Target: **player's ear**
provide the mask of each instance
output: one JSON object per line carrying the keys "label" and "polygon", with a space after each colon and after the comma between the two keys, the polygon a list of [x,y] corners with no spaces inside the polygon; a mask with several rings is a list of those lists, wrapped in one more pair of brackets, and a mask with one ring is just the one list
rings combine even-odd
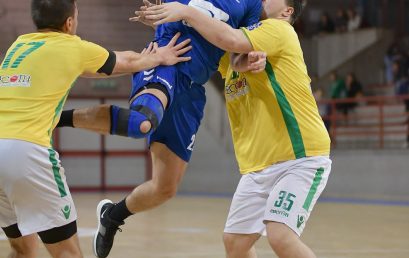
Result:
{"label": "player's ear", "polygon": [[294,11],[294,8],[289,6],[284,10],[283,15],[285,18],[289,18],[293,15]]}
{"label": "player's ear", "polygon": [[75,24],[74,23],[74,18],[70,16],[71,17],[68,17],[63,26],[62,31],[65,33],[69,34],[73,34]]}

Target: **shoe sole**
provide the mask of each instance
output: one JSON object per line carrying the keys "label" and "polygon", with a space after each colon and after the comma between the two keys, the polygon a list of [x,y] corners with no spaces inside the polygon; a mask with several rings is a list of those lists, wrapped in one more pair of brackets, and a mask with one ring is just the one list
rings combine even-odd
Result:
{"label": "shoe sole", "polygon": [[95,256],[98,257],[96,250],[96,240],[101,226],[101,222],[100,218],[101,214],[101,210],[104,205],[108,203],[114,203],[111,200],[105,199],[101,201],[100,201],[97,207],[96,211],[96,215],[98,223],[98,225],[96,233],[94,234],[93,245],[93,251]]}

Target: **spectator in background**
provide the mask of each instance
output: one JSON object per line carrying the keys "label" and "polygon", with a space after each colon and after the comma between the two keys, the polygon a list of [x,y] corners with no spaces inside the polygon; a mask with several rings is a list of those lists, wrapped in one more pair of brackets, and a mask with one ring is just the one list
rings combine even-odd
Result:
{"label": "spectator in background", "polygon": [[[339,78],[336,72],[334,70],[330,75],[330,79],[331,83],[329,87],[329,95],[332,100],[340,99],[345,98],[346,94],[346,89],[344,80]],[[333,112],[337,112],[335,111],[338,110],[342,112],[344,103],[339,103],[335,104],[335,109],[334,111],[333,105],[329,104],[327,109],[328,111],[327,113],[328,117],[332,117]],[[330,129],[331,123],[327,123],[326,125],[328,130]]]}
{"label": "spectator in background", "polygon": [[[363,95],[362,90],[362,85],[357,79],[354,73],[349,73],[346,78],[346,84],[345,82],[346,90],[346,97],[349,98],[358,98],[362,96]],[[357,105],[357,103],[355,102],[351,102],[343,104],[344,108],[343,113],[345,114],[343,115],[348,115],[349,111],[353,110]]]}
{"label": "spectator in background", "polygon": [[385,75],[385,79],[387,84],[389,84],[393,83],[394,78],[393,71],[393,57],[394,45],[392,44],[388,49],[384,57]]}
{"label": "spectator in background", "polygon": [[335,31],[338,33],[343,33],[347,31],[348,23],[348,18],[346,13],[345,10],[340,8],[341,9],[338,9],[335,20]]}
{"label": "spectator in background", "polygon": [[347,10],[348,21],[347,28],[349,32],[351,32],[359,29],[361,25],[361,20],[362,20],[360,15],[352,8],[351,8]]}
{"label": "spectator in background", "polygon": [[[344,80],[340,78],[339,77],[335,71],[330,74],[331,85],[330,83],[330,98],[333,100],[342,99],[346,97],[346,88]],[[344,109],[345,103],[338,103],[335,105],[335,109],[343,113],[344,115]],[[332,115],[332,112],[335,112],[332,107],[334,106],[330,106],[329,109],[329,115]]]}
{"label": "spectator in background", "polygon": [[323,98],[323,90],[320,88],[316,88],[318,89],[313,90],[313,96],[317,103],[319,113],[321,116],[324,122],[324,124],[328,132],[330,129],[331,122],[330,119],[330,106],[328,103],[324,103],[322,102]]}
{"label": "spectator in background", "polygon": [[[402,69],[400,65],[399,64],[394,62],[398,62],[403,58],[402,53],[397,42],[393,42],[389,48],[388,49],[386,54],[384,58],[386,83],[389,84],[393,84],[396,79],[396,76],[400,76],[401,71],[393,71],[396,69],[400,70],[401,69]],[[397,65],[397,67],[393,67],[396,66]]]}
{"label": "spectator in background", "polygon": [[404,71],[403,66],[399,59],[393,61],[391,66],[392,76],[392,81],[395,87],[395,92],[398,93],[399,93],[399,84],[402,79],[403,77],[404,79]]}
{"label": "spectator in background", "polygon": [[[398,61],[394,61],[392,68],[393,66],[394,83],[396,94],[399,96],[409,96],[409,76],[408,71],[407,69],[403,69],[402,63]],[[407,126],[407,140],[405,146],[405,147],[409,147],[409,114],[408,116],[409,108],[409,99],[405,99],[404,101],[405,107],[405,111],[407,114],[407,118],[406,122]]]}
{"label": "spectator in background", "polygon": [[407,73],[405,74],[409,74],[409,47],[406,52],[407,53],[403,53],[402,58],[403,67],[403,71]]}
{"label": "spectator in background", "polygon": [[339,77],[337,73],[338,72],[333,71],[332,73],[331,71],[330,78],[331,83],[330,86],[330,98],[332,99],[336,99],[345,98],[346,96],[346,88],[344,80],[340,78]]}
{"label": "spectator in background", "polygon": [[335,26],[333,21],[327,12],[325,12],[321,15],[320,20],[320,21],[318,25],[318,31],[320,35],[329,33],[333,33],[335,30]]}

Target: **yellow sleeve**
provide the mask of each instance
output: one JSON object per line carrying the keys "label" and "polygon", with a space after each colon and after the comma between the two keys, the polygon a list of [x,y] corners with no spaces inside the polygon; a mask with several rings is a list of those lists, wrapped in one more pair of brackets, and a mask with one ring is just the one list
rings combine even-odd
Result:
{"label": "yellow sleeve", "polygon": [[81,43],[82,50],[83,66],[83,71],[89,73],[95,73],[104,65],[108,58],[109,54],[108,50],[96,44],[86,41],[82,40]]}
{"label": "yellow sleeve", "polygon": [[282,44],[283,41],[281,40],[284,35],[281,35],[283,31],[283,26],[289,26],[283,23],[286,21],[282,21],[273,19],[267,19],[269,20],[264,20],[256,24],[246,28],[240,28],[244,33],[251,43],[255,51],[262,51],[267,53],[267,56],[275,56],[280,53],[283,47]]}
{"label": "yellow sleeve", "polygon": [[218,70],[220,73],[223,79],[225,79],[227,74],[230,63],[230,54],[226,52],[222,58],[220,60]]}

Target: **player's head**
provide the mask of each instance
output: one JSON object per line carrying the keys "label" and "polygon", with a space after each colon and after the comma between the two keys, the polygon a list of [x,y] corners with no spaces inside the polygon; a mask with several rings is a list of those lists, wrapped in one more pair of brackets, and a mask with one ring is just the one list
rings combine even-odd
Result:
{"label": "player's head", "polygon": [[263,18],[278,18],[286,20],[292,24],[299,18],[306,4],[306,0],[262,0],[263,6]]}
{"label": "player's head", "polygon": [[38,30],[55,30],[74,35],[76,31],[78,23],[78,12],[76,4],[76,0],[32,0],[31,5],[31,13],[33,21]]}

